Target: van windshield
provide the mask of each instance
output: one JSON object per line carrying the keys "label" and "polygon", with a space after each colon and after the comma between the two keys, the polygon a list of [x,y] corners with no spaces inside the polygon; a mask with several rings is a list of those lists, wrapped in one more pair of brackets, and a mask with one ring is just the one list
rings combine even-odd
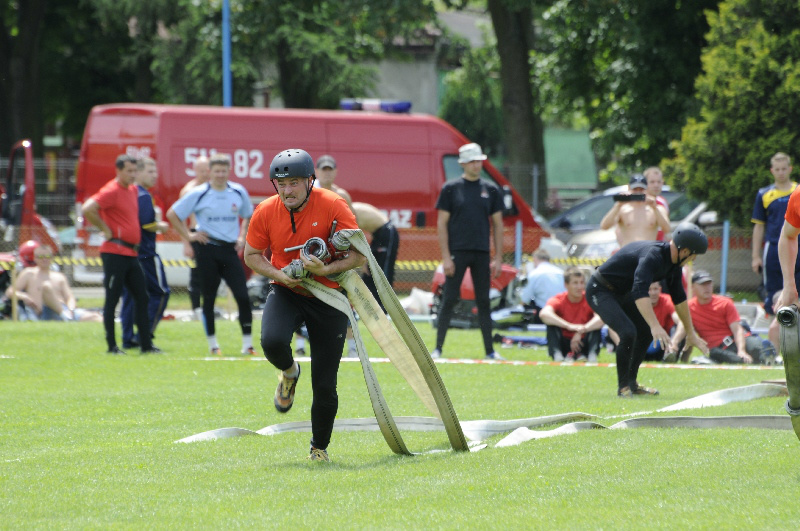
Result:
{"label": "van windshield", "polygon": [[[449,181],[460,178],[463,172],[462,168],[458,162],[458,155],[445,155],[443,159],[443,164],[445,172],[446,181]],[[483,167],[481,173],[481,178],[489,182],[499,185]]]}

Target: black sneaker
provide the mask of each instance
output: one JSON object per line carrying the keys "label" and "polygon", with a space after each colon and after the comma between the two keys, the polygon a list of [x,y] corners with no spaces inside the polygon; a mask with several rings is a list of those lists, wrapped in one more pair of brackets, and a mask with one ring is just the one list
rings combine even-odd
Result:
{"label": "black sneaker", "polygon": [[163,351],[159,348],[154,345],[153,345],[148,349],[143,349],[141,350],[141,354],[145,355],[146,354],[163,354]]}
{"label": "black sneaker", "polygon": [[115,345],[107,350],[107,354],[116,355],[126,355],[126,352],[122,350],[117,346]]}
{"label": "black sneaker", "polygon": [[140,343],[136,340],[132,340],[128,342],[123,342],[123,348],[130,349],[136,348],[140,347]]}

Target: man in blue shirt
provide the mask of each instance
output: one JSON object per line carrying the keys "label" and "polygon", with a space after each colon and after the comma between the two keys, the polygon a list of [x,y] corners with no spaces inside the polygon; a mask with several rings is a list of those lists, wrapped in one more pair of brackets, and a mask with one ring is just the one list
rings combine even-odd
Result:
{"label": "man in blue shirt", "polygon": [[770,315],[774,315],[773,302],[774,295],[783,288],[782,274],[778,254],[778,244],[790,195],[798,185],[791,180],[791,159],[787,154],[778,152],[771,159],[771,172],[774,178],[774,183],[759,190],[756,197],[751,220],[754,224],[752,239],[752,270],[762,275],[766,291],[765,304],[765,312]]}
{"label": "man in blue shirt", "polygon": [[[253,206],[248,194],[242,186],[228,181],[231,165],[229,156],[225,154],[215,154],[210,159],[210,178],[208,183],[196,187],[177,201],[167,212],[167,218],[184,241],[200,243],[199,252],[195,258],[202,285],[202,297],[203,319],[208,343],[211,354],[222,355],[215,333],[214,307],[220,282],[224,279],[238,306],[240,327],[242,332],[242,354],[257,355],[252,343],[252,311],[247,290],[245,273],[239,254],[244,248],[246,234],[253,211]],[[190,232],[184,222],[192,213],[196,216],[197,224],[195,232]]]}
{"label": "man in blue shirt", "polygon": [[526,284],[520,295],[522,301],[526,308],[536,311],[537,315],[533,318],[535,323],[541,323],[538,313],[547,303],[550,298],[564,291],[564,270],[550,262],[550,256],[547,250],[542,247],[533,252],[534,269],[527,275]]}
{"label": "man in blue shirt", "polygon": [[[137,186],[139,215],[139,222],[141,229],[141,238],[137,253],[144,276],[149,299],[147,310],[150,328],[147,332],[152,337],[158,324],[163,316],[170,294],[162,261],[156,251],[156,234],[168,231],[169,225],[157,216],[154,201],[149,191],[156,183],[158,176],[155,159],[146,157],[137,160],[137,172],[135,182]],[[129,291],[125,287],[122,297],[121,317],[123,348],[132,348],[139,345],[139,335],[143,332],[133,333],[134,313],[134,301]]]}

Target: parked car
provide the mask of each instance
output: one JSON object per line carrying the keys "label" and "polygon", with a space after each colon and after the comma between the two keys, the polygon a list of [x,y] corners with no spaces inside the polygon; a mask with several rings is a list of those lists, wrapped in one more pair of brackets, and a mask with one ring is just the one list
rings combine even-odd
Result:
{"label": "parked car", "polygon": [[[615,229],[600,230],[598,221],[596,228],[591,230],[585,230],[569,239],[567,243],[567,253],[568,257],[589,258],[603,258],[611,256],[618,248]],[[717,217],[716,212],[708,211],[706,203],[693,200],[681,192],[665,191],[662,195],[667,201],[670,207],[669,215],[672,229],[682,222],[691,222],[703,227],[707,227],[717,223]],[[609,211],[613,204],[609,202]]]}

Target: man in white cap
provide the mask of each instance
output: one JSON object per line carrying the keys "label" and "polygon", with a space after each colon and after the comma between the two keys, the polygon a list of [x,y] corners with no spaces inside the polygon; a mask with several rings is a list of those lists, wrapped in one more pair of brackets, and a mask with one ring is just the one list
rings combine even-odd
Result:
{"label": "man in white cap", "polygon": [[660,229],[665,233],[671,232],[668,214],[665,208],[659,204],[656,197],[647,193],[648,181],[642,174],[634,174],[630,180],[628,193],[616,194],[614,205],[601,221],[600,228],[605,230],[615,228],[618,242],[621,247],[634,241],[649,241],[656,240]]}
{"label": "man in white cap", "polygon": [[[470,269],[481,331],[487,359],[504,359],[494,351],[492,341],[492,324],[489,300],[491,278],[498,276],[501,272],[503,247],[503,224],[502,220],[503,198],[501,191],[497,185],[481,178],[482,161],[487,159],[478,144],[470,143],[460,147],[458,161],[463,169],[462,177],[445,183],[437,200],[438,220],[437,225],[439,242],[442,254],[442,265],[446,277],[438,321],[436,345],[431,357],[441,357],[443,344],[451,319],[454,306],[459,297],[461,285],[466,269]],[[493,240],[496,259],[492,262],[490,244]]]}

